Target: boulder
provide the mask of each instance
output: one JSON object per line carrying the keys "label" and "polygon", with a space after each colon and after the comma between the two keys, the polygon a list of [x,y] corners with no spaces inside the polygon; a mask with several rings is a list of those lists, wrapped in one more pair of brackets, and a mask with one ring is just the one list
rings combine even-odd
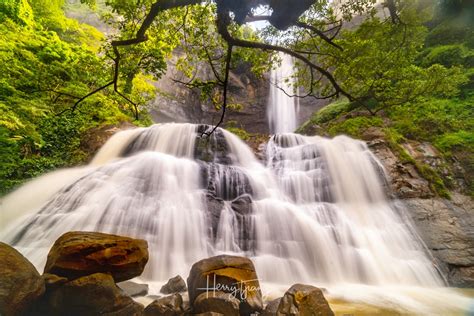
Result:
{"label": "boulder", "polygon": [[277,298],[277,299],[270,301],[265,308],[261,315],[264,316],[274,316],[277,314],[280,303],[282,298]]}
{"label": "boulder", "polygon": [[0,315],[4,316],[17,315],[24,315],[37,299],[42,296],[45,290],[44,282],[40,275],[33,265],[22,255],[16,250],[10,246],[0,242]]}
{"label": "boulder", "polygon": [[49,252],[44,272],[66,277],[72,279],[96,273],[110,273],[116,282],[124,281],[132,278],[141,275],[148,260],[148,250],[147,241],[102,233],[90,232],[70,232],[61,236],[54,244]]}
{"label": "boulder", "polygon": [[48,315],[55,315],[88,316],[92,315],[125,316],[137,316],[143,314],[143,306],[122,292],[116,285],[112,276],[108,274],[97,273],[87,276],[81,277],[66,283],[47,294]]}
{"label": "boulder", "polygon": [[167,296],[156,300],[149,304],[145,309],[145,316],[175,316],[184,315],[186,311],[186,307],[184,305],[182,296],[179,294],[172,294],[174,295]]}
{"label": "boulder", "polygon": [[122,282],[118,284],[119,288],[123,290],[126,294],[132,297],[140,296],[144,296],[148,294],[149,288],[148,284],[142,284],[129,281],[125,281],[127,282]]}
{"label": "boulder", "polygon": [[181,276],[177,275],[169,280],[166,284],[161,287],[160,292],[164,294],[170,294],[183,292],[187,291],[187,288],[186,283],[182,278]]}
{"label": "boulder", "polygon": [[321,289],[313,286],[300,284],[295,284],[288,290],[280,301],[276,315],[281,316],[295,315],[306,316],[312,316],[316,315],[321,316],[333,316],[334,314],[325,298]]}
{"label": "boulder", "polygon": [[247,258],[234,256],[223,255],[201,260],[193,265],[187,280],[188,286],[189,300],[192,305],[201,293],[208,293],[212,291],[220,291],[226,293],[230,293],[240,301],[240,311],[241,315],[248,315],[256,312],[260,312],[263,308],[262,296],[257,275],[252,261]]}
{"label": "boulder", "polygon": [[47,291],[56,289],[69,281],[67,278],[58,276],[53,274],[46,273],[42,275],[45,285]]}
{"label": "boulder", "polygon": [[202,293],[194,300],[193,307],[193,312],[198,313],[205,313],[210,312],[222,314],[228,316],[239,316],[240,314],[239,310],[240,300],[234,297],[231,293],[227,293],[219,291],[210,291]]}

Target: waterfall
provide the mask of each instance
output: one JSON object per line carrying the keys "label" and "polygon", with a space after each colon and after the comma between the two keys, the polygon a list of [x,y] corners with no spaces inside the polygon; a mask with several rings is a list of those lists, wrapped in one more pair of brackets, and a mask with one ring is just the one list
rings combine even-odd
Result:
{"label": "waterfall", "polygon": [[280,53],[281,65],[276,69],[272,69],[270,75],[270,87],[267,114],[269,124],[270,132],[274,134],[279,133],[286,133],[295,131],[297,127],[298,98],[290,97],[294,94],[295,86],[295,80],[292,76],[294,71],[294,66],[292,57],[286,54]]}
{"label": "waterfall", "polygon": [[[253,260],[262,283],[270,289],[275,285],[285,288],[296,282],[325,286],[330,297],[361,300],[383,305],[392,304],[403,311],[430,314],[447,314],[445,307],[463,309],[469,300],[443,288],[444,284],[430,257],[404,213],[403,209],[395,208],[385,195],[383,187],[384,173],[380,163],[364,143],[344,136],[334,138],[308,137],[287,133],[273,136],[267,144],[265,163],[259,162],[247,145],[234,135],[220,128],[208,140],[199,137],[209,126],[186,124],[164,124],[117,133],[105,144],[90,165],[75,172],[61,172],[63,186],[50,187],[51,176],[34,181],[38,197],[28,205],[29,210],[17,216],[5,218],[6,227],[0,229],[0,239],[18,249],[41,270],[44,265],[49,248],[60,235],[68,231],[99,231],[145,239],[149,242],[150,259],[142,279],[162,282],[178,274],[186,277],[193,263],[203,258],[223,253],[247,256]],[[14,214],[15,206],[25,198],[25,190],[21,190],[3,199],[0,214]]]}

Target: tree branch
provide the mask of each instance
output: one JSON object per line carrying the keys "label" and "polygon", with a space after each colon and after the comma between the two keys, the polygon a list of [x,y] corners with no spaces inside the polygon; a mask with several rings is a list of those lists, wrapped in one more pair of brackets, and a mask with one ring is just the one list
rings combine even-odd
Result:
{"label": "tree branch", "polygon": [[225,116],[227,105],[228,83],[229,81],[230,67],[232,55],[233,46],[232,44],[228,44],[226,60],[225,76],[224,81],[223,94],[222,113],[219,121],[210,132],[203,132],[201,135],[202,138],[204,135],[208,137],[213,134],[216,129],[223,123]]}
{"label": "tree branch", "polygon": [[[325,33],[330,31],[338,27],[338,26],[335,27],[327,31],[322,31],[313,26],[300,21],[296,21],[294,25],[301,28],[307,29],[314,33],[326,42],[340,50],[343,50],[343,48],[337,44],[333,42],[334,37],[330,38],[323,33]],[[269,21],[272,17],[267,15],[262,15],[260,16],[250,16],[246,18],[245,22],[249,23],[253,22],[262,21]]]}
{"label": "tree branch", "polygon": [[326,77],[326,78],[331,84],[335,90],[335,95],[341,94],[345,96],[350,100],[354,99],[351,95],[344,90],[340,86],[336,81],[332,74],[325,69],[313,63],[309,59],[302,55],[288,48],[273,45],[259,42],[254,42],[240,39],[232,37],[227,28],[230,23],[230,16],[228,11],[218,11],[218,31],[225,41],[231,45],[240,47],[249,48],[254,48],[269,51],[276,51],[285,53],[298,59],[305,63],[305,64],[319,72]]}

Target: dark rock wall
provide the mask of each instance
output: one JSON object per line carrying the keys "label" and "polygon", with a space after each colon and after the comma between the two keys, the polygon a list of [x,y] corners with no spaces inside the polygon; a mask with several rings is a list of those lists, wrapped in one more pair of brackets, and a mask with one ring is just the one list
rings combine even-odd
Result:
{"label": "dark rock wall", "polygon": [[[439,268],[447,278],[448,283],[453,286],[466,287],[474,287],[474,202],[472,198],[462,194],[460,190],[450,192],[451,200],[444,199],[436,195],[431,189],[428,181],[423,178],[412,164],[401,162],[396,153],[392,151],[380,132],[373,128],[366,132],[363,136],[368,143],[370,148],[381,161],[389,178],[389,192],[396,198],[400,199],[409,218],[414,224],[425,244],[433,256]],[[431,144],[411,141],[403,145],[404,149],[417,161],[431,165],[436,164],[443,165],[443,159]]]}
{"label": "dark rock wall", "polygon": [[[159,90],[157,97],[149,105],[153,120],[158,123],[173,122],[184,122],[208,124],[214,124],[218,122],[221,114],[209,102],[200,100],[199,91],[190,89],[182,84],[176,83],[173,79],[184,80],[171,61],[168,65],[168,70],[166,74],[156,85]],[[263,78],[259,78],[252,74],[248,66],[243,65],[231,71],[229,88],[231,103],[243,105],[240,110],[228,109],[224,122],[232,122],[234,126],[242,128],[251,133],[268,134],[269,130],[267,119],[267,102],[270,88],[269,77],[267,73]],[[308,97],[300,99],[300,108],[298,120],[300,124],[308,119],[312,113],[327,104],[327,101]],[[199,71],[204,78],[210,74],[210,70],[204,64]]]}

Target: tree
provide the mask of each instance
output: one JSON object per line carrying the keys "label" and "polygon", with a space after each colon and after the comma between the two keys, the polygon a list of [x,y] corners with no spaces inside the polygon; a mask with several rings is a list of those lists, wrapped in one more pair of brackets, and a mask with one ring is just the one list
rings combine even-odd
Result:
{"label": "tree", "polygon": [[[217,87],[222,89],[222,98],[215,98],[221,105],[222,117],[210,134],[222,123],[228,103],[228,81],[230,69],[240,60],[248,60],[268,68],[276,57],[263,58],[258,54],[251,55],[250,51],[271,52],[282,52],[292,56],[299,61],[298,83],[307,87],[305,97],[325,99],[343,96],[375,113],[382,108],[413,100],[428,93],[456,93],[456,86],[464,80],[456,69],[449,70],[437,64],[425,69],[413,64],[424,38],[423,20],[417,16],[425,16],[423,1],[386,0],[382,7],[377,5],[375,0],[353,0],[343,1],[339,4],[333,1],[292,0],[161,0],[157,1],[145,0],[135,1],[112,0],[108,2],[119,17],[120,33],[110,41],[110,56],[114,63],[114,75],[110,82],[87,95],[91,95],[110,86],[120,95],[133,104],[131,100],[119,90],[122,80],[127,84],[139,70],[159,75],[166,65],[151,63],[140,63],[144,56],[163,58],[167,54],[179,47],[184,51],[185,59],[197,58],[209,62],[214,75],[214,79],[202,79],[196,72],[186,71],[190,81],[182,82],[191,87],[197,87],[211,96]],[[271,25],[261,34],[245,33],[245,24],[255,21],[266,21]],[[359,27],[344,28],[345,24],[355,17],[364,20]],[[157,43],[163,44],[160,49],[146,55]],[[192,69],[189,62],[181,61],[188,67],[180,67],[185,70]],[[74,105],[73,109],[80,103],[82,99]],[[270,13],[257,14],[261,11]]]}

